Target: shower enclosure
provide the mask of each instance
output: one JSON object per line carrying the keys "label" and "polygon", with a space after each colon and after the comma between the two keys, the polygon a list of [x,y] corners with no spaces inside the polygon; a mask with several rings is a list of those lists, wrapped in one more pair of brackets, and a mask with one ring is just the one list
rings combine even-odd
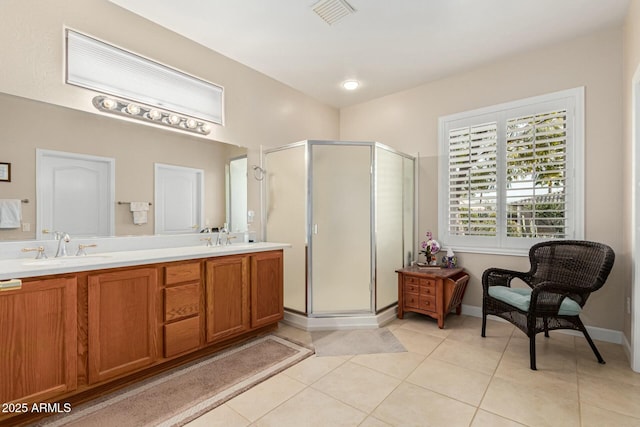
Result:
{"label": "shower enclosure", "polygon": [[293,244],[285,256],[284,305],[288,315],[310,329],[326,326],[362,326],[379,324],[385,316],[393,316],[397,302],[397,276],[395,271],[413,260],[415,209],[415,158],[374,142],[314,141],[308,140],[263,152],[265,204],[265,236],[267,240]]}

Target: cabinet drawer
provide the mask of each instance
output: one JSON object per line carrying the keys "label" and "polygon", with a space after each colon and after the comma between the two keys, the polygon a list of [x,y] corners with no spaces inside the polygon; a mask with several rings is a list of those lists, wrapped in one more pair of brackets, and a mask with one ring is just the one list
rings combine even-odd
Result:
{"label": "cabinet drawer", "polygon": [[421,286],[420,289],[420,295],[423,295],[421,296],[427,295],[435,297],[436,291],[436,290],[435,286]]}
{"label": "cabinet drawer", "polygon": [[430,311],[436,311],[436,301],[435,296],[424,295],[420,295],[419,300],[419,308],[423,310]]}
{"label": "cabinet drawer", "polygon": [[165,267],[165,284],[168,285],[185,282],[200,280],[200,262],[195,262],[193,263],[189,263],[173,265],[169,265]]}
{"label": "cabinet drawer", "polygon": [[421,280],[417,277],[409,276],[404,276],[404,282],[405,286],[410,285],[419,285],[420,281]]}
{"label": "cabinet drawer", "polygon": [[200,316],[191,318],[169,324],[164,326],[164,357],[170,357],[191,350],[198,349],[200,342]]}
{"label": "cabinet drawer", "polygon": [[194,315],[199,313],[200,305],[200,284],[197,283],[190,284],[164,289],[165,297],[165,305],[164,320],[169,321],[176,320]]}
{"label": "cabinet drawer", "polygon": [[407,292],[414,293],[418,294],[420,291],[420,287],[417,285],[419,284],[409,283],[405,283],[404,286],[404,291]]}
{"label": "cabinet drawer", "polygon": [[418,294],[410,293],[406,293],[405,291],[404,296],[404,306],[414,308],[420,308],[420,298]]}
{"label": "cabinet drawer", "polygon": [[431,279],[420,279],[420,286],[424,288],[425,287],[430,287],[435,288],[435,280]]}

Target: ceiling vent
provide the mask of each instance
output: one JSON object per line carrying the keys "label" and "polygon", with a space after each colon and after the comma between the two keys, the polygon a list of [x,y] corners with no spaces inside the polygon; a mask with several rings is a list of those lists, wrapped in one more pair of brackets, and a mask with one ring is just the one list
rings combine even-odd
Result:
{"label": "ceiling vent", "polygon": [[322,19],[328,24],[331,25],[337,22],[346,16],[354,13],[355,9],[344,0],[321,0],[312,6],[312,10]]}

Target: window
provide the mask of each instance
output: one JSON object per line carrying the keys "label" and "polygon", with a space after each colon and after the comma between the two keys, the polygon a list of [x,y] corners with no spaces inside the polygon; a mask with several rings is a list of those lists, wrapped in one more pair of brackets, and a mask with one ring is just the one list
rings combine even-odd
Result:
{"label": "window", "polygon": [[440,118],[439,123],[440,154],[439,237],[444,244],[460,251],[513,254],[518,253],[526,254],[529,247],[539,241],[553,239],[581,239],[584,234],[583,158],[584,88],[578,88]]}

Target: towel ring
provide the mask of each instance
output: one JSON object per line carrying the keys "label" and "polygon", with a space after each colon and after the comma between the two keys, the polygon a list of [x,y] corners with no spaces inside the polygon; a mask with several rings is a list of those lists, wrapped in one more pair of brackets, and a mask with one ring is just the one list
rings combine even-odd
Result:
{"label": "towel ring", "polygon": [[264,178],[266,171],[266,170],[256,165],[254,165],[252,166],[254,178],[259,181],[262,181]]}

